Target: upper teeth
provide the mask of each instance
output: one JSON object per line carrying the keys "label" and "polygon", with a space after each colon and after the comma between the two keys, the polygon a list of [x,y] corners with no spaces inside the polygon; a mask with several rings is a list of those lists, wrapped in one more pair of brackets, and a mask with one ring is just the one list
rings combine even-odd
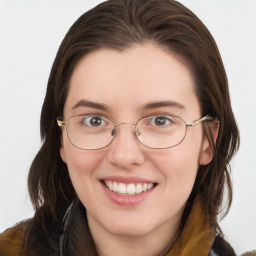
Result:
{"label": "upper teeth", "polygon": [[141,193],[151,189],[154,186],[153,183],[135,183],[137,184],[131,183],[129,184],[119,183],[112,181],[104,181],[105,185],[111,190],[117,193],[124,195],[132,195]]}

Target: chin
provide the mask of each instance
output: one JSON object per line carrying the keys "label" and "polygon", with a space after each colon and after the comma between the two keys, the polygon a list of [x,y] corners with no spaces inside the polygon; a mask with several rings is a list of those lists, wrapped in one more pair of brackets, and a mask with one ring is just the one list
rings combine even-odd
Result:
{"label": "chin", "polygon": [[128,225],[114,225],[114,227],[112,226],[109,231],[111,233],[114,235],[122,237],[141,237],[146,235],[150,233],[151,229],[142,225],[141,226],[135,225],[129,225],[129,222]]}
{"label": "chin", "polygon": [[122,216],[116,217],[118,218],[112,217],[112,221],[108,222],[110,221],[105,222],[106,225],[104,225],[107,230],[111,233],[117,236],[136,237],[140,236],[144,236],[153,231],[157,225],[157,223],[154,224],[154,220],[151,220],[147,218],[146,219],[144,214],[144,218],[139,218],[138,215],[126,215],[125,217],[121,218],[120,217]]}

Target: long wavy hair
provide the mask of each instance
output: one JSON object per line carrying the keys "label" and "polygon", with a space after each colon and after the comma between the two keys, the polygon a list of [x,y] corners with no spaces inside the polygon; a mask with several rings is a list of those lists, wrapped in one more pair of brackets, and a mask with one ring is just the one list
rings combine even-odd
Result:
{"label": "long wavy hair", "polygon": [[[219,132],[216,144],[213,144],[210,134],[208,133],[214,152],[213,159],[208,165],[200,166],[192,192],[188,200],[182,219],[184,224],[195,199],[200,198],[204,211],[209,217],[210,225],[221,232],[218,223],[218,215],[225,215],[229,209],[232,199],[232,191],[229,162],[239,146],[239,133],[231,107],[227,78],[221,57],[216,44],[211,34],[197,16],[179,2],[171,0],[107,0],[82,15],[70,28],[60,46],[53,64],[48,82],[47,90],[42,109],[40,127],[41,131],[42,145],[31,166],[28,178],[28,185],[30,197],[35,210],[35,216],[33,221],[39,223],[46,234],[50,234],[59,229],[59,223],[68,206],[76,196],[69,176],[67,167],[60,157],[61,137],[61,129],[57,126],[56,119],[63,116],[63,110],[69,87],[70,78],[74,69],[81,58],[91,52],[101,48],[109,48],[119,51],[123,51],[137,44],[151,43],[173,53],[186,63],[192,73],[196,89],[196,93],[201,105],[202,115],[210,114],[219,119],[220,123]],[[224,203],[223,194],[227,195]],[[206,133],[208,125],[204,125]]]}

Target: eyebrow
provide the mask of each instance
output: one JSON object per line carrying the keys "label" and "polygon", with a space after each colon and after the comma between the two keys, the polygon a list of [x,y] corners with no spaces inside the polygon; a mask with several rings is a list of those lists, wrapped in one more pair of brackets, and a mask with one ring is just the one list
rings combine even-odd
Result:
{"label": "eyebrow", "polygon": [[183,109],[186,107],[181,104],[177,102],[173,101],[160,101],[158,102],[154,102],[146,104],[146,105],[142,108],[147,110],[151,109],[165,107],[172,107],[176,108]]}
{"label": "eyebrow", "polygon": [[104,104],[102,104],[91,101],[83,99],[79,100],[72,108],[72,110],[73,110],[80,107],[86,107],[93,108],[105,111],[108,111],[108,107]]}
{"label": "eyebrow", "polygon": [[[166,107],[172,107],[182,109],[186,108],[181,104],[177,102],[173,101],[160,101],[158,102],[152,102],[147,104],[142,107],[142,109],[148,110],[157,108]],[[108,111],[109,109],[106,105],[83,99],[81,99],[72,107],[72,111],[73,110],[80,107],[86,107],[93,108],[105,111]]]}

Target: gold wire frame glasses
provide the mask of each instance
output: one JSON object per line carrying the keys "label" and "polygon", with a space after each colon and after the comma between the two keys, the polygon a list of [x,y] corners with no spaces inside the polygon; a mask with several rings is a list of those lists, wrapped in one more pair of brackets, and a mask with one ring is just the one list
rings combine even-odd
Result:
{"label": "gold wire frame glasses", "polygon": [[112,119],[104,116],[96,115],[77,115],[70,118],[65,122],[58,118],[57,123],[60,128],[66,126],[67,135],[71,144],[80,149],[85,150],[96,150],[104,148],[111,144],[118,132],[117,127],[121,125],[130,125],[134,126],[135,135],[140,142],[145,146],[152,149],[164,149],[173,147],[179,145],[184,139],[187,132],[187,128],[196,126],[198,124],[204,121],[212,121],[214,118],[209,115],[207,115],[199,119],[192,123],[186,123],[181,117],[173,115],[161,115],[144,117],[136,123],[126,122],[115,123]]}

